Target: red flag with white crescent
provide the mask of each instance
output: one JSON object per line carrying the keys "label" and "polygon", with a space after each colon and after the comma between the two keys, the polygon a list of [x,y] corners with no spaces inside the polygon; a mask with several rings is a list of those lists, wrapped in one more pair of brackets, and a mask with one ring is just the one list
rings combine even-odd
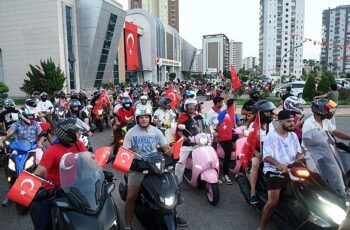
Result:
{"label": "red flag with white crescent", "polygon": [[232,86],[231,86],[233,90],[235,90],[241,87],[241,83],[237,74],[234,69],[233,65],[231,65],[230,70],[231,78],[232,82]]}
{"label": "red flag with white crescent", "polygon": [[170,105],[173,110],[176,106],[178,102],[177,97],[172,86],[170,86],[166,91],[164,95],[164,97],[166,97],[170,99],[171,99],[171,101]]}
{"label": "red flag with white crescent", "polygon": [[96,117],[99,117],[99,111],[101,111],[102,110],[104,105],[109,106],[111,104],[106,90],[103,90],[101,94],[92,111],[92,113],[96,115]]}
{"label": "red flag with white crescent", "polygon": [[125,21],[125,32],[124,30],[125,36],[125,50],[126,58],[127,70],[138,70],[140,67],[139,63],[138,50],[138,27],[134,24]]}
{"label": "red flag with white crescent", "polygon": [[112,147],[99,147],[95,152],[94,157],[99,166],[103,167],[106,166],[108,160],[112,149]]}
{"label": "red flag with white crescent", "polygon": [[23,171],[17,179],[15,183],[7,194],[8,199],[12,200],[13,201],[26,207],[28,207],[32,201],[41,185],[44,180],[26,171]]}
{"label": "red flag with white crescent", "polygon": [[117,153],[115,161],[113,163],[112,167],[120,171],[125,172],[125,173],[129,171],[130,168],[135,155],[136,154],[132,151],[123,147],[120,147]]}

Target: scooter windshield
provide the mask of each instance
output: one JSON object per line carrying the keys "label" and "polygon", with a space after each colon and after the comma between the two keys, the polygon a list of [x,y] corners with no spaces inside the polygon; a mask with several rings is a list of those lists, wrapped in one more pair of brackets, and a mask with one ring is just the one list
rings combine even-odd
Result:
{"label": "scooter windshield", "polygon": [[98,208],[102,200],[100,199],[102,195],[102,186],[104,179],[104,174],[102,170],[95,161],[92,157],[91,153],[87,152],[81,153],[68,153],[64,155],[61,159],[60,164],[60,172],[61,186],[63,190],[71,200],[72,205],[76,205],[80,210],[85,211],[90,211],[95,212]]}
{"label": "scooter windshield", "polygon": [[307,165],[310,170],[315,172],[319,174],[324,182],[328,184],[329,188],[333,189],[336,193],[343,196],[346,190],[344,180],[343,173],[340,166],[337,161],[337,153],[335,149],[333,140],[329,137],[325,131],[318,129],[313,129],[308,131],[303,134],[303,141],[306,152],[307,158]]}

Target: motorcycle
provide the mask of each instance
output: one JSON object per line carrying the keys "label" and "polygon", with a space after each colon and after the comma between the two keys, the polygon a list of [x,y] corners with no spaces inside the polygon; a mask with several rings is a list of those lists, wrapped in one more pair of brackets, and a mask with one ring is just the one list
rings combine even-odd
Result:
{"label": "motorcycle", "polygon": [[[30,172],[34,171],[37,165],[35,160],[36,152],[37,145],[33,143],[26,141],[21,141],[17,140],[10,143],[6,143],[9,144],[10,151],[8,154],[9,157],[7,166],[5,168],[5,174],[11,187],[14,183],[23,170]],[[16,208],[19,214],[25,215],[30,209],[17,203],[16,203]]]}
{"label": "motorcycle", "polygon": [[104,128],[104,126],[105,124],[107,128],[108,126],[108,116],[109,112],[105,106],[103,106],[103,108],[97,111],[97,114],[93,114],[92,119],[93,117],[93,122],[97,128],[98,128],[100,132],[102,132]]}
{"label": "motorcycle", "polygon": [[[220,196],[218,183],[219,169],[219,160],[216,152],[212,146],[210,145],[211,139],[209,134],[200,133],[194,136],[191,136],[192,142],[196,143],[195,149],[192,151],[191,156],[188,157],[186,161],[186,168],[184,174],[184,178],[189,182],[192,187],[198,187],[205,186],[207,193],[206,193],[208,201],[212,206],[216,205],[219,201]],[[185,125],[179,124],[177,129],[185,131],[192,135],[190,131],[186,130]]]}
{"label": "motorcycle", "polygon": [[[303,139],[310,157],[307,157],[307,161],[312,161],[315,167],[313,171],[309,170],[311,164],[307,162],[308,168],[301,162],[294,162],[288,166],[291,180],[289,185],[281,191],[280,198],[278,204],[275,208],[271,218],[277,224],[279,228],[288,229],[317,229],[322,228],[333,229],[337,229],[346,216],[346,204],[348,193],[345,184],[344,175],[328,143],[327,135],[315,129],[303,134]],[[259,203],[253,206],[258,210],[262,211],[268,199],[266,180],[260,166],[260,169],[256,187]],[[236,176],[236,180],[248,205],[250,197],[249,170],[245,173],[241,173]]]}
{"label": "motorcycle", "polygon": [[54,121],[57,121],[65,118],[66,112],[65,108],[62,106],[57,106],[59,107],[55,107],[54,113],[53,116]]}
{"label": "motorcycle", "polygon": [[[168,158],[164,158],[163,154],[158,152],[154,153],[151,153],[145,156],[136,156],[131,167],[133,171],[142,172],[145,176],[141,184],[141,189],[136,201],[135,214],[145,229],[155,230],[158,229],[163,229],[172,230],[176,229],[176,206],[182,203],[183,199],[180,194],[178,186],[178,181],[173,171],[172,159]],[[126,181],[119,184],[119,192],[122,200],[126,202],[127,192],[127,184],[128,178],[125,174],[124,179]]]}
{"label": "motorcycle", "polygon": [[[97,164],[90,153],[68,153],[60,160],[60,169],[61,187],[63,191],[57,192],[53,189],[53,207],[51,212],[52,218],[52,229],[116,229],[120,230],[120,223],[119,212],[112,196],[115,186],[113,180],[113,174],[102,170]],[[36,197],[40,199],[40,191]]]}

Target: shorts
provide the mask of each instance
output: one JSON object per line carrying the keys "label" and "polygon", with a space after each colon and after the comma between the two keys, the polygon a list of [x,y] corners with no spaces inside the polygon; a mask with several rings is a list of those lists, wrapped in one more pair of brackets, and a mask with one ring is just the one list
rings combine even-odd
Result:
{"label": "shorts", "polygon": [[265,176],[266,177],[267,189],[270,190],[282,189],[285,188],[290,181],[290,179],[289,175],[285,173],[281,174],[276,172],[267,172]]}
{"label": "shorts", "polygon": [[128,185],[137,185],[141,184],[141,183],[143,180],[145,175],[143,173],[134,171],[130,171],[128,174]]}

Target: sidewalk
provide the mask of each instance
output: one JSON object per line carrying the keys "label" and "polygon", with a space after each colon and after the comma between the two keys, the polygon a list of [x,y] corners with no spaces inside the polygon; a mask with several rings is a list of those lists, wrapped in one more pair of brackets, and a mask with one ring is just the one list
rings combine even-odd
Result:
{"label": "sidewalk", "polygon": [[[336,116],[339,117],[350,117],[350,106],[346,105],[342,105],[344,106],[338,106],[337,110],[336,111]],[[208,112],[213,105],[212,101],[205,101],[203,105],[205,114],[207,112]],[[304,111],[305,115],[311,115],[312,113],[310,106],[304,106]],[[236,109],[236,111],[239,115],[242,107],[241,105],[238,105]],[[282,106],[280,106],[274,111],[279,112],[281,109],[282,111]]]}

